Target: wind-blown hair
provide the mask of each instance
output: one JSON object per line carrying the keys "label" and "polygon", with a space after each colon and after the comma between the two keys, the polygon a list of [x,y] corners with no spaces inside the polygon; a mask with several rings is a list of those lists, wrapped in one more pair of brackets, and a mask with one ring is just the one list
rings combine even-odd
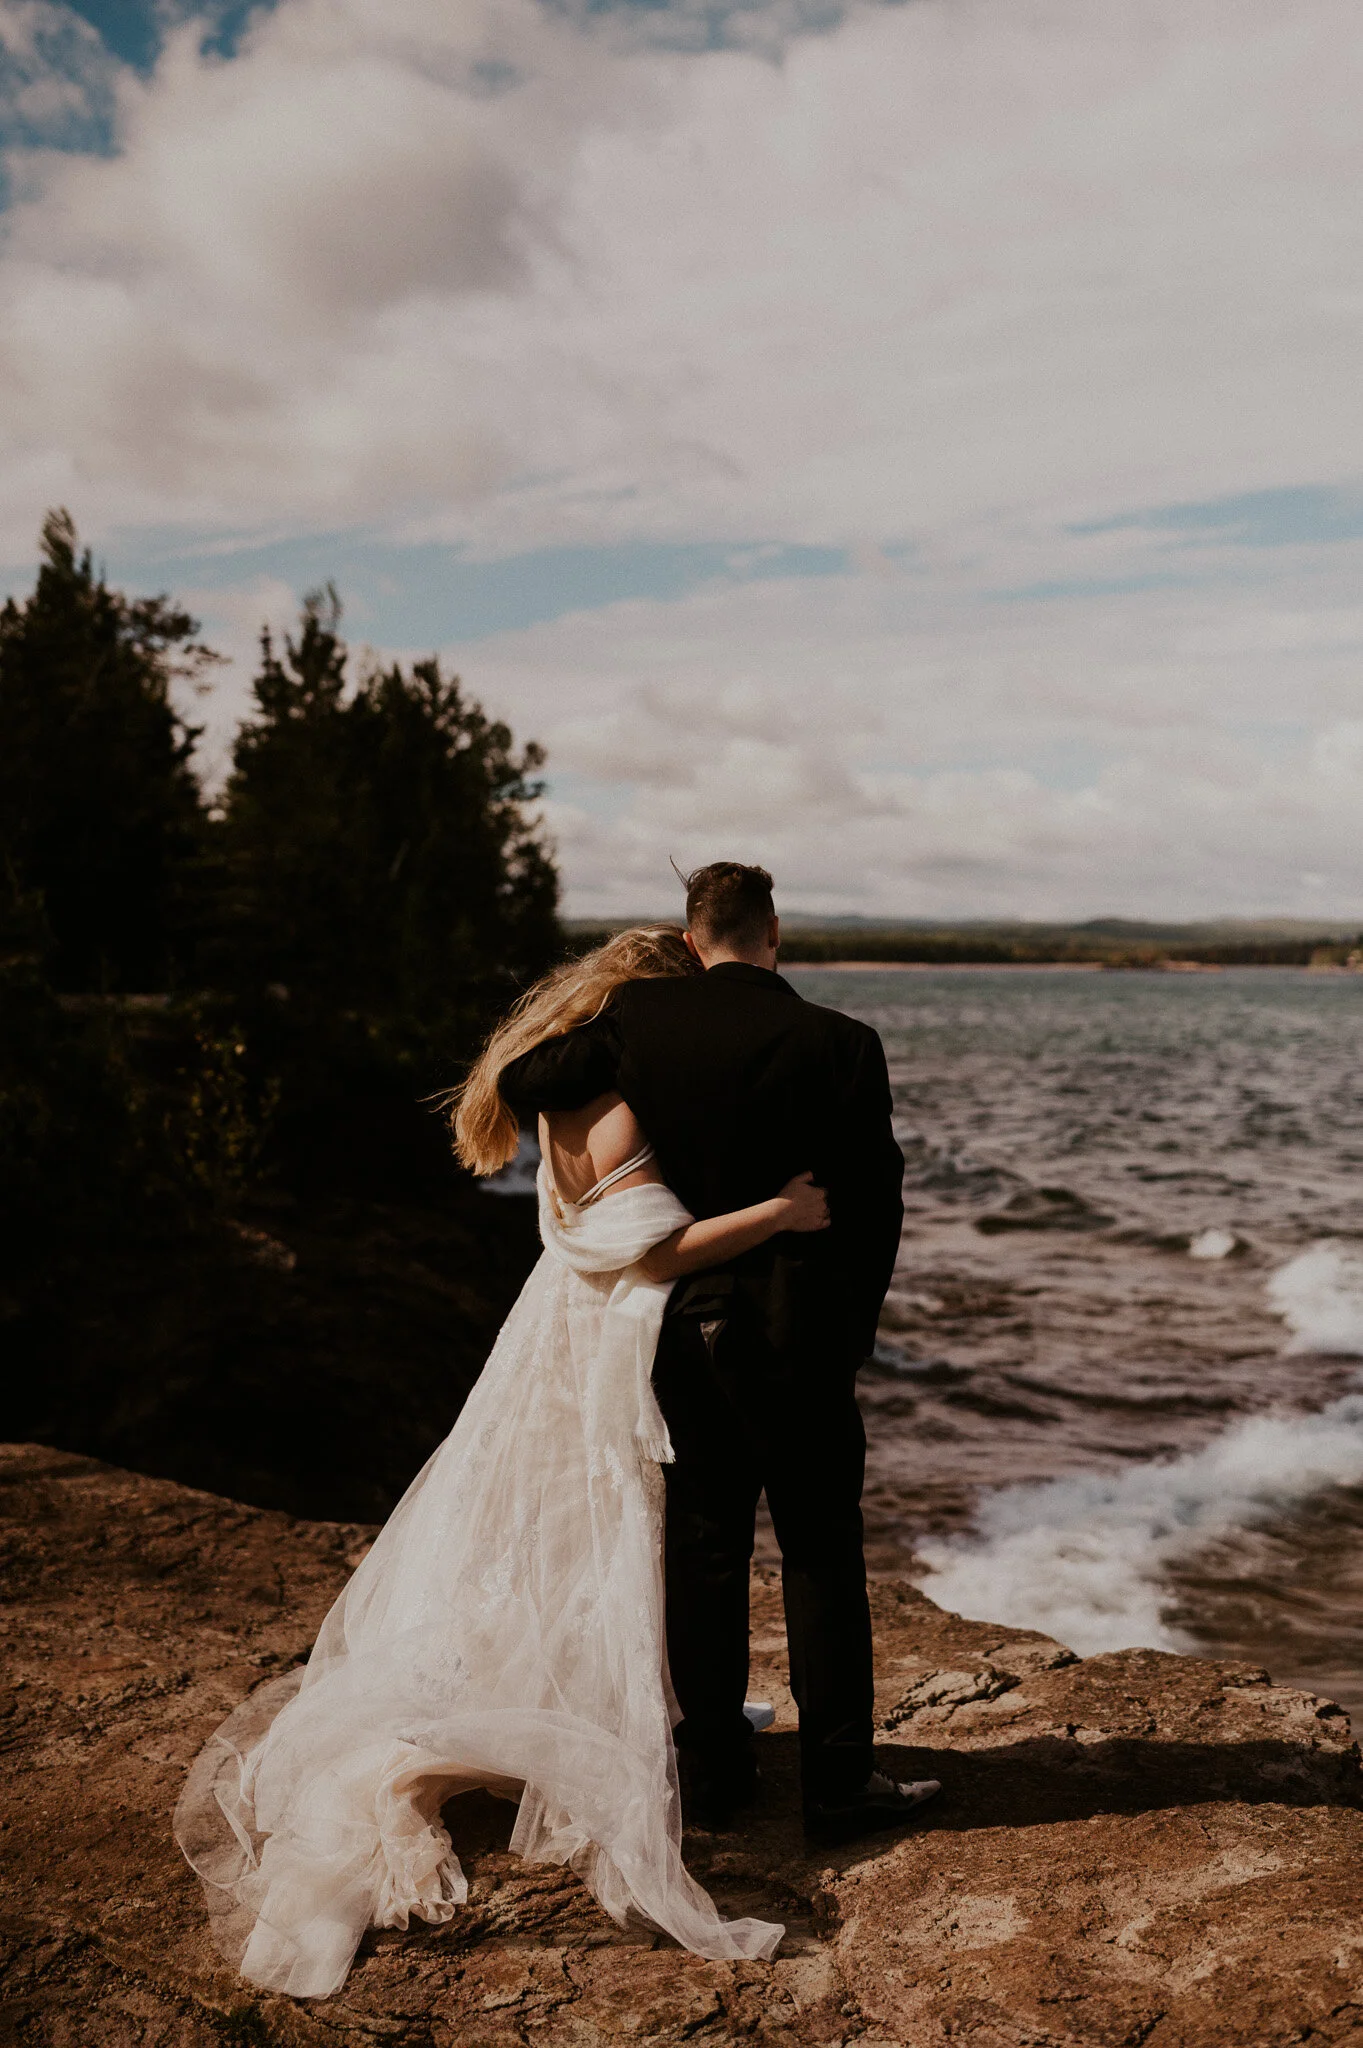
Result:
{"label": "wind-blown hair", "polygon": [[498,1171],[516,1155],[519,1130],[517,1117],[499,1093],[499,1074],[513,1060],[549,1038],[560,1036],[600,1015],[615,989],[631,980],[682,976],[702,971],[686,947],[681,929],[669,923],[625,930],[592,951],[551,971],[529,989],[490,1037],[463,1084],[448,1099],[456,1156],[469,1171],[481,1177]]}

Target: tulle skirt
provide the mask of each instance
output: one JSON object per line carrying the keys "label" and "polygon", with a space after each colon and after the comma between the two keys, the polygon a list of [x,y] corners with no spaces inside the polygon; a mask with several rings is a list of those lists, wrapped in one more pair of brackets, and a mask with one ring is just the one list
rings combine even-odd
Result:
{"label": "tulle skirt", "polygon": [[327,1617],[306,1668],[261,1686],[216,1732],[194,1765],[175,1815],[176,1838],[203,1881],[218,1945],[252,1983],[298,1996],[324,1996],[342,1985],[365,1929],[451,1920],[468,1892],[439,1811],[445,1799],[474,1786],[520,1798],[512,1848],[530,1860],[571,1864],[612,1919],[658,1927],[703,1957],[770,1956],[784,1929],[752,1918],[725,1922],[685,1869],[665,1649],[661,1571],[662,1473],[642,1442],[635,1360],[656,1341],[656,1315],[615,1270],[590,1263],[628,1248],[631,1217],[644,1248],[674,1228],[666,1189],[645,1186],[598,1205],[615,1213],[572,1243],[573,1264],[553,1242],[529,1279],[455,1428],[417,1478]]}

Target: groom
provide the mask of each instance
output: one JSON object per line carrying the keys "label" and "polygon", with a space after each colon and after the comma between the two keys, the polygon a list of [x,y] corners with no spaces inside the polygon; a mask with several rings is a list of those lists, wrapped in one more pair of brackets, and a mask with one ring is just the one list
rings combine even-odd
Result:
{"label": "groom", "polygon": [[873,1028],[805,1001],[774,971],[780,934],[766,870],[719,861],[687,878],[687,944],[705,972],[691,979],[645,979],[623,985],[599,1020],[540,1046],[502,1070],[501,1094],[525,1121],[542,1109],[574,1108],[618,1088],[654,1146],[663,1177],[697,1219],[761,1202],[803,1170],[828,1191],[832,1226],[823,1234],[781,1236],[725,1265],[679,1282],[668,1304],[653,1379],[677,1456],[665,1469],[667,1640],[671,1677],[682,1713],[677,1739],[690,1818],[722,1826],[756,1791],[752,1730],[743,1712],[748,1672],[748,1593],[756,1508],[764,1487],[781,1555],[792,1692],[799,1709],[805,1827],[817,1840],[844,1840],[901,1823],[929,1790],[900,1787],[874,1770],[871,1641],[860,1506],[866,1441],[855,1397],[855,1372],[870,1350],[900,1237],[902,1158],[892,1134],[886,1058]]}

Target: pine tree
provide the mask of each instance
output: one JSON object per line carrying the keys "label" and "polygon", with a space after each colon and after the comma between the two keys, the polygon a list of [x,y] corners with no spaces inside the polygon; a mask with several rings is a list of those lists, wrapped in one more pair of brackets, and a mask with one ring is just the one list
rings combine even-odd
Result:
{"label": "pine tree", "polygon": [[338,597],[330,586],[306,598],[297,636],[287,636],[282,656],[267,632],[255,685],[256,716],[241,728],[222,808],[226,880],[225,973],[231,984],[251,993],[279,983],[304,1002],[434,1023],[480,984],[517,981],[540,971],[556,947],[557,876],[533,810],[542,751],[532,744],[518,750],[506,725],[490,719],[434,661],[367,671],[349,688]]}
{"label": "pine tree", "polygon": [[66,990],[162,990],[176,978],[190,939],[183,927],[182,886],[199,839],[203,816],[199,789],[189,762],[196,736],[170,700],[173,680],[197,675],[213,657],[196,642],[197,623],[165,598],[129,599],[98,578],[66,511],[53,511],[42,528],[42,565],[31,597],[0,609],[0,850],[17,886],[39,896],[52,942],[49,970],[55,987]]}

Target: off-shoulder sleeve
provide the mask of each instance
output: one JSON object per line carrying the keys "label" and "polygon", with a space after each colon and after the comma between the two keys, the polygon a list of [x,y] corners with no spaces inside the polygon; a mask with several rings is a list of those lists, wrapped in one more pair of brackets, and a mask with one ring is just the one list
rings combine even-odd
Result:
{"label": "off-shoulder sleeve", "polygon": [[610,1009],[592,1022],[566,1034],[545,1041],[502,1068],[498,1082],[499,1092],[522,1123],[531,1123],[542,1110],[577,1109],[617,1087],[621,1048],[618,1022]]}

